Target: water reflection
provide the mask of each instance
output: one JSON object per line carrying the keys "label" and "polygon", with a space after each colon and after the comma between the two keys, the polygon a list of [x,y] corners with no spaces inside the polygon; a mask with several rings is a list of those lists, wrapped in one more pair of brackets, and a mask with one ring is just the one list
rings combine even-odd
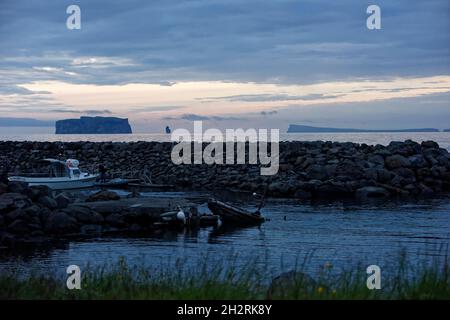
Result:
{"label": "water reflection", "polygon": [[[116,262],[120,257],[124,257],[131,263],[144,264],[150,267],[158,267],[180,259],[193,268],[197,268],[199,259],[207,255],[210,263],[228,261],[230,256],[237,256],[236,263],[242,265],[254,260],[256,265],[264,265],[274,272],[289,268],[309,256],[307,268],[313,273],[327,262],[331,262],[338,268],[345,268],[357,263],[388,266],[398,259],[399,252],[404,249],[412,261],[428,261],[434,257],[444,257],[450,244],[450,198],[441,198],[410,201],[392,201],[380,203],[359,204],[351,201],[345,201],[302,203],[298,201],[282,199],[270,200],[261,212],[270,220],[260,226],[247,228],[211,227],[197,229],[169,230],[161,230],[136,237],[104,237],[56,242],[49,246],[31,247],[20,247],[8,250],[3,247],[0,251],[0,271],[15,268],[62,272],[71,264],[98,266]],[[219,195],[221,199],[232,202],[249,210],[254,209],[258,202],[249,195],[242,194],[238,197],[226,193]]]}

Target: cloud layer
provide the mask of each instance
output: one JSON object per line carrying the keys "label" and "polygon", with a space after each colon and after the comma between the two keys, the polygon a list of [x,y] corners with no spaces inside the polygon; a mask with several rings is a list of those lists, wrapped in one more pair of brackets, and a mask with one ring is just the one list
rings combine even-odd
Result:
{"label": "cloud layer", "polygon": [[346,104],[361,106],[376,102],[382,114],[393,112],[390,101],[406,98],[411,107],[424,110],[416,115],[419,119],[435,108],[437,103],[424,104],[420,97],[449,92],[450,58],[450,6],[449,0],[420,0],[376,1],[382,11],[382,30],[371,31],[366,28],[366,9],[369,3],[353,0],[328,1],[322,0],[151,0],[108,1],[104,0],[80,0],[75,3],[81,7],[82,30],[66,29],[66,7],[73,3],[69,1],[51,0],[33,1],[0,1],[0,116],[24,116],[29,114],[46,119],[58,118],[63,114],[116,114],[140,121],[188,121],[199,117],[209,121],[237,121],[259,115],[262,123],[273,123],[275,117],[281,124],[282,110],[289,108],[292,121],[302,119],[305,107],[328,106],[325,114],[338,119]]}

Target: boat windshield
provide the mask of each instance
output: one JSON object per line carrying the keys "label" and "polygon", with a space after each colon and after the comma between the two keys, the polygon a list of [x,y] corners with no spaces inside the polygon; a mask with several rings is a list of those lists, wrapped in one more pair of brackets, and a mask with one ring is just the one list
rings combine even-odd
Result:
{"label": "boat windshield", "polygon": [[67,177],[69,176],[69,172],[67,168],[64,164],[54,162],[56,163],[51,163],[50,168],[50,176],[53,177]]}
{"label": "boat windshield", "polygon": [[77,177],[76,178],[80,177],[81,173],[82,172],[78,169],[73,169],[72,172],[73,177]]}

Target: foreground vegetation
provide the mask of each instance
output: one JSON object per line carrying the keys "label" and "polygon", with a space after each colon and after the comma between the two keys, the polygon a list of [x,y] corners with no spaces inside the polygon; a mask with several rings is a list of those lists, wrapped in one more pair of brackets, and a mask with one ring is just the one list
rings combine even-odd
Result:
{"label": "foreground vegetation", "polygon": [[447,258],[412,267],[402,254],[396,266],[392,267],[388,275],[382,274],[382,288],[378,290],[369,290],[366,285],[367,275],[363,266],[358,266],[352,270],[336,272],[331,264],[326,264],[314,279],[301,272],[303,266],[271,281],[267,274],[256,269],[253,262],[243,267],[235,268],[233,261],[222,264],[218,263],[211,267],[206,260],[195,270],[185,265],[170,269],[162,268],[156,272],[141,265],[130,265],[123,258],[112,266],[106,266],[102,268],[89,268],[82,272],[81,290],[67,290],[66,285],[66,278],[62,276],[55,276],[32,273],[24,277],[17,272],[0,273],[0,299],[450,299],[450,269]]}

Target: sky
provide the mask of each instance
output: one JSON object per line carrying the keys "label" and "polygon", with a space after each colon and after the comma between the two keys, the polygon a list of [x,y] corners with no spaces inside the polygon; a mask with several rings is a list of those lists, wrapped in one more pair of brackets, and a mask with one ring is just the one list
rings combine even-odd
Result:
{"label": "sky", "polygon": [[[450,128],[450,2],[446,0],[375,0],[371,1],[351,0],[130,0],[126,1],[98,0],[65,0],[15,1],[0,0],[0,118],[30,118],[45,121],[90,115],[128,117],[136,132],[162,132],[165,126],[188,127],[196,120],[203,120],[205,126],[223,128],[279,128],[284,131],[289,124],[376,129],[415,128],[433,127],[441,129]],[[373,3],[381,8],[381,30],[370,30],[366,27],[367,7]],[[74,4],[81,8],[81,30],[70,30],[66,27],[67,7]]]}

